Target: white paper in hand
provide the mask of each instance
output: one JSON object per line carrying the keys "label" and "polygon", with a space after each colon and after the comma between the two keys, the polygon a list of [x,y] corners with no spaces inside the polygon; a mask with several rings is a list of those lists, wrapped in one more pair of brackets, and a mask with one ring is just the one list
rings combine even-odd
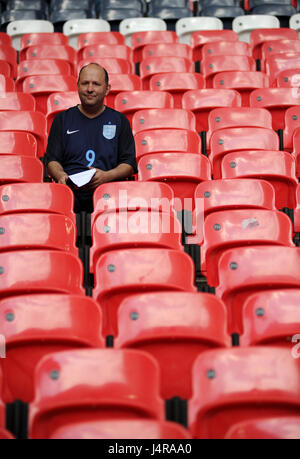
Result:
{"label": "white paper in hand", "polygon": [[90,182],[92,178],[95,174],[97,169],[93,168],[82,172],[70,175],[69,178],[77,187],[81,187],[85,185]]}

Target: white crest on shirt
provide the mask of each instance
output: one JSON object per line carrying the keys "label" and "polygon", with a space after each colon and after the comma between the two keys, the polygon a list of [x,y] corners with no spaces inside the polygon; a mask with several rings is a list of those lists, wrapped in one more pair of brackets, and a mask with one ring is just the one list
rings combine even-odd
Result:
{"label": "white crest on shirt", "polygon": [[103,135],[106,139],[110,140],[114,138],[116,133],[116,125],[113,125],[109,124],[107,125],[103,125]]}

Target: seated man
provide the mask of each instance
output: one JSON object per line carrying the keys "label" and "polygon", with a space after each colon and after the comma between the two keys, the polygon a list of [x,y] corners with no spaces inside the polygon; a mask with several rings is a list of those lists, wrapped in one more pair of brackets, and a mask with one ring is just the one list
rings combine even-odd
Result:
{"label": "seated man", "polygon": [[93,212],[93,192],[100,185],[107,182],[124,180],[137,172],[135,148],[134,140],[129,121],[123,114],[104,105],[103,101],[110,88],[107,71],[99,65],[91,62],[80,70],[78,80],[78,92],[81,104],[59,113],[54,120],[49,135],[46,156],[48,174],[58,183],[67,184],[69,175],[84,171],[90,168],[96,168],[96,173],[86,186],[74,189],[75,203],[74,212],[86,211]]}

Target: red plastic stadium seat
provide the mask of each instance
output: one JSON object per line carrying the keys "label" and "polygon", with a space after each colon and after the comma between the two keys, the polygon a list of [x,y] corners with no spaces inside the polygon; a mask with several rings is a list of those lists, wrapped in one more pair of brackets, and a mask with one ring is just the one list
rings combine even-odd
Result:
{"label": "red plastic stadium seat", "polygon": [[10,77],[0,74],[0,91],[3,92],[8,92],[15,91],[15,85],[14,80]]}
{"label": "red plastic stadium seat", "polygon": [[35,398],[31,406],[29,417],[29,437],[34,439],[51,437],[62,427],[86,422],[97,421],[137,420],[142,419],[164,421],[164,404],[159,395],[159,369],[155,360],[144,352],[132,350],[100,349],[89,349],[87,350],[77,350],[48,354],[40,363],[35,374]]}
{"label": "red plastic stadium seat", "polygon": [[293,138],[295,131],[299,128],[300,110],[300,106],[294,106],[289,108],[288,108],[285,113],[285,117],[283,135],[283,146],[285,151],[289,151],[289,152],[293,151]]}
{"label": "red plastic stadium seat", "polygon": [[296,165],[296,175],[299,179],[300,175],[300,129],[298,128],[294,130],[293,137],[293,154],[292,152],[294,159],[295,157]]}
{"label": "red plastic stadium seat", "polygon": [[188,72],[194,72],[195,68],[193,62],[186,58],[173,56],[164,56],[162,57],[148,57],[142,60],[140,64],[140,70],[139,68],[140,76],[142,81],[143,89],[146,90],[150,88],[149,84],[151,77],[155,74],[167,73]]}
{"label": "red plastic stadium seat", "polygon": [[252,57],[240,55],[235,56],[231,55],[219,55],[215,56],[207,57],[201,62],[201,71],[206,81],[206,88],[212,88],[213,78],[216,74],[220,72],[231,71],[256,71],[256,65],[254,60]]}
{"label": "red plastic stadium seat", "polygon": [[36,139],[32,134],[24,132],[12,132],[0,131],[0,155],[5,154],[5,155],[9,154],[18,155],[22,152],[22,156],[30,156],[37,157],[37,143]]}
{"label": "red plastic stadium seat", "polygon": [[270,84],[269,76],[262,72],[252,71],[244,72],[246,71],[228,71],[224,72],[220,72],[213,77],[212,86],[217,89],[234,89],[238,91],[241,95],[242,99],[242,106],[249,107],[249,98],[251,93],[254,89],[261,88],[268,88]]}
{"label": "red plastic stadium seat", "polygon": [[12,77],[12,71],[11,67],[8,62],[4,60],[0,60],[0,74],[5,76],[8,77]]}
{"label": "red plastic stadium seat", "polygon": [[144,46],[142,53],[142,60],[143,60],[149,57],[160,57],[173,56],[185,58],[191,61],[193,60],[192,51],[191,47],[189,45],[181,43],[152,43]]}
{"label": "red plastic stadium seat", "polygon": [[54,183],[28,183],[24,184],[20,183],[11,184],[0,186],[0,215],[14,214],[27,212],[32,213],[50,213],[59,214],[67,216],[76,224],[75,214],[73,212],[74,200],[74,196],[70,188],[65,185]]}
{"label": "red plastic stadium seat", "polygon": [[212,165],[214,179],[221,178],[221,163],[223,158],[232,151],[239,150],[239,151],[246,150],[275,150],[279,149],[279,138],[275,131],[271,129],[259,127],[236,127],[232,128],[227,128],[218,130],[213,133],[210,140],[211,146],[210,160]]}
{"label": "red plastic stadium seat", "polygon": [[133,53],[132,49],[124,44],[118,44],[114,45],[108,44],[93,44],[84,47],[80,53],[81,60],[85,60],[88,59],[93,60],[94,58],[98,59],[103,58],[114,58],[127,60],[133,63]]}
{"label": "red plastic stadium seat", "polygon": [[208,131],[206,135],[206,140],[207,144],[206,149],[210,151],[210,137],[212,133],[220,129],[239,127],[262,127],[272,129],[272,118],[268,110],[262,108],[238,107],[225,107],[221,108],[213,109],[208,116]]}
{"label": "red plastic stadium seat", "polygon": [[285,113],[288,108],[292,106],[300,105],[300,93],[293,88],[264,88],[254,90],[250,95],[250,107],[255,107],[266,108],[271,112],[272,116],[272,124],[274,130],[284,129],[284,121]]}
{"label": "red plastic stadium seat", "polygon": [[204,243],[201,254],[201,262],[205,263],[207,281],[210,286],[218,287],[219,281],[218,274],[216,267],[221,256],[225,250],[233,247],[255,245],[281,245],[294,247],[292,236],[293,232],[292,223],[288,216],[278,211],[273,210],[251,209],[241,209],[237,210],[230,210],[215,212],[207,216],[204,223]]}
{"label": "red plastic stadium seat", "polygon": [[219,261],[218,266],[219,284],[216,290],[216,295],[224,301],[228,310],[228,329],[230,333],[243,333],[242,313],[245,302],[251,294],[261,291],[275,289],[279,290],[283,288],[299,288],[300,282],[299,268],[300,262],[300,249],[295,247],[271,246],[256,246],[248,247],[243,247],[233,248],[224,252]]}
{"label": "red plastic stadium seat", "polygon": [[172,188],[168,185],[164,183],[154,182],[148,182],[128,181],[126,182],[112,182],[100,185],[95,191],[93,196],[94,206],[94,211],[91,215],[91,226],[93,232],[93,224],[97,216],[107,211],[140,210],[144,210],[160,212],[166,212],[170,213],[172,210],[174,195]]}
{"label": "red plastic stadium seat", "polygon": [[143,47],[148,44],[165,43],[169,44],[178,42],[177,34],[174,31],[166,30],[164,31],[150,31],[136,32],[131,35],[131,46],[134,52],[134,62],[136,63],[142,61],[142,55]]}
{"label": "red plastic stadium seat", "polygon": [[299,302],[300,294],[300,289],[281,289],[280,291],[276,290],[270,290],[263,292],[255,293],[248,298],[244,305],[242,316],[244,333],[240,338],[240,346],[263,345],[273,345],[286,347],[292,350],[293,344],[297,342],[292,340],[293,336],[299,332],[300,320]]}
{"label": "red plastic stadium seat", "polygon": [[179,211],[183,209],[192,211],[194,207],[194,193],[196,187],[200,182],[211,179],[211,166],[208,158],[203,155],[188,153],[178,153],[162,153],[148,154],[140,159],[139,164],[139,168],[138,179],[142,181],[161,181],[170,185],[174,192],[175,197],[181,203],[176,210]]}
{"label": "red plastic stadium seat", "polygon": [[0,281],[0,298],[15,295],[31,293],[66,293],[85,294],[82,286],[83,274],[83,267],[79,258],[72,254],[60,251],[48,250],[20,250],[11,252],[4,252],[0,254],[0,263],[2,275]]}
{"label": "red plastic stadium seat", "polygon": [[265,60],[268,59],[271,55],[276,54],[294,52],[300,52],[300,42],[297,37],[297,39],[272,40],[264,42],[261,49],[261,70],[265,72]]}
{"label": "red plastic stadium seat", "polygon": [[12,183],[23,182],[43,182],[44,170],[42,162],[38,159],[34,157],[27,156],[11,155],[0,155],[0,185]]}
{"label": "red plastic stadium seat", "polygon": [[70,91],[77,91],[77,82],[76,78],[70,75],[36,75],[26,77],[23,82],[23,90],[25,93],[29,93],[33,95],[36,101],[36,109],[46,115],[47,111],[47,100],[48,96],[52,93]]}
{"label": "red plastic stadium seat", "polygon": [[185,92],[189,90],[203,89],[205,86],[205,82],[203,76],[197,73],[175,72],[177,73],[161,73],[153,75],[150,79],[149,86],[151,90],[158,90],[167,91],[171,93],[174,99],[174,108],[182,108],[182,97]]}
{"label": "red plastic stadium seat", "polygon": [[292,359],[289,350],[275,347],[266,348],[260,347],[246,348],[221,349],[208,351],[199,356],[195,363],[193,370],[193,384],[194,394],[189,403],[189,428],[194,438],[203,439],[224,438],[229,430],[238,423],[245,420],[262,419],[272,416],[294,416],[300,414],[300,405],[299,401],[300,389],[298,382],[300,369],[298,360]]}
{"label": "red plastic stadium seat", "polygon": [[10,36],[5,32],[0,32],[0,45],[3,46],[3,45],[8,46],[12,46],[12,40]]}
{"label": "red plastic stadium seat", "polygon": [[237,423],[230,428],[226,434],[225,439],[287,439],[285,440],[300,439],[300,416],[285,416],[287,417],[279,416],[273,416],[260,419],[253,419]]}
{"label": "red plastic stadium seat", "polygon": [[41,157],[43,156],[46,150],[46,122],[45,117],[42,113],[30,111],[0,111],[0,131],[12,131],[16,132],[20,131],[24,131],[31,134],[35,136],[38,143],[38,156]]}
{"label": "red plastic stadium seat", "polygon": [[217,56],[229,56],[227,55],[236,56],[240,56],[240,55],[252,57],[251,48],[249,44],[245,42],[241,41],[228,41],[230,42],[224,41],[220,41],[207,43],[202,46],[202,61],[210,57]]}
{"label": "red plastic stadium seat", "polygon": [[50,293],[52,294],[42,294],[14,296],[0,300],[0,330],[6,341],[6,359],[0,360],[5,380],[3,397],[7,404],[17,399],[26,402],[32,401],[34,397],[34,374],[37,364],[41,358],[49,353],[85,347],[98,348],[105,347],[104,340],[101,335],[101,311],[99,307],[92,299],[82,295],[60,294]]}
{"label": "red plastic stadium seat", "polygon": [[0,215],[0,227],[2,228],[1,245],[0,252],[7,251],[31,249],[40,249],[61,250],[78,256],[78,249],[76,246],[76,228],[73,222],[67,216],[51,213],[27,213],[23,213],[4,215]]}
{"label": "red plastic stadium seat", "polygon": [[[122,74],[133,74],[132,65],[132,63],[124,59],[112,58],[106,58],[102,57],[104,58],[97,58],[93,59],[93,62],[97,63],[102,66],[106,69],[109,75],[113,73]],[[91,61],[90,57],[89,59],[84,59],[79,61],[77,67],[77,73],[79,73],[80,69],[91,62]]]}
{"label": "red plastic stadium seat", "polygon": [[261,49],[264,43],[264,42],[272,40],[272,41],[277,40],[298,40],[298,35],[297,31],[292,29],[286,28],[277,28],[271,29],[267,28],[265,29],[257,29],[252,31],[250,35],[250,43],[252,47],[253,55],[254,59],[261,59],[262,55],[261,54]]}
{"label": "red plastic stadium seat", "polygon": [[80,99],[77,91],[66,91],[62,92],[57,92],[49,94],[47,98],[47,111],[46,115],[47,131],[49,133],[53,120],[58,113],[71,107],[80,104]]}
{"label": "red plastic stadium seat", "polygon": [[28,47],[38,45],[67,45],[69,44],[67,36],[60,32],[44,32],[42,33],[27,33],[22,35],[20,39],[20,50],[19,52],[20,60],[24,60],[26,53]]}
{"label": "red plastic stadium seat", "polygon": [[0,92],[0,111],[11,110],[20,110],[35,111],[35,99],[30,94],[26,94],[18,92]]}
{"label": "red plastic stadium seat", "polygon": [[61,427],[55,431],[55,433],[48,438],[52,439],[114,439],[191,439],[190,433],[182,426],[177,423],[168,421],[149,420],[143,419],[138,420],[127,419],[123,420],[110,420],[100,421],[80,422]]}
{"label": "red plastic stadium seat", "polygon": [[106,105],[110,106],[110,107],[114,108],[114,103],[116,95],[120,92],[124,91],[128,91],[141,90],[142,88],[142,84],[139,76],[132,74],[121,74],[113,73],[109,75],[109,84],[111,85],[111,89],[105,99],[106,101]]}
{"label": "red plastic stadium seat", "polygon": [[179,221],[172,212],[155,212],[154,214],[146,209],[143,210],[139,209],[138,212],[136,210],[116,213],[114,210],[104,212],[93,221],[92,238],[92,245],[90,251],[90,269],[92,273],[99,258],[103,253],[113,250],[117,250],[131,248],[167,248],[183,251],[182,240],[182,229]]}
{"label": "red plastic stadium seat", "polygon": [[110,334],[117,335],[118,331],[117,322],[117,312],[122,300],[135,294],[140,293],[160,291],[186,291],[195,292],[194,279],[194,269],[192,259],[184,252],[177,250],[152,248],[144,249],[133,249],[117,250],[105,253],[99,259],[95,268],[95,287],[93,291],[93,296],[101,307],[103,314],[103,335],[105,336]]}
{"label": "red plastic stadium seat", "polygon": [[115,99],[115,109],[125,114],[131,123],[133,114],[137,111],[143,109],[148,109],[153,108],[157,109],[166,108],[173,108],[174,104],[172,95],[167,92],[161,91],[147,91],[141,90],[139,91],[128,91],[122,92],[117,95]]}
{"label": "red plastic stadium seat", "polygon": [[194,113],[189,110],[174,108],[162,108],[160,109],[151,109],[139,110],[133,115],[132,122],[132,126],[133,134],[137,133],[144,130],[165,128],[166,129],[174,128],[175,129],[183,129],[196,130],[196,119]]}
{"label": "red plastic stadium seat", "polygon": [[238,34],[231,30],[200,30],[192,33],[190,38],[191,44],[192,49],[193,47],[193,60],[196,61],[202,60],[202,50],[203,46],[207,43],[213,43],[222,41],[231,42],[238,42]]}
{"label": "red plastic stadium seat", "polygon": [[[64,60],[70,63],[72,70],[73,75],[77,76],[76,68],[77,58],[76,50],[70,46],[66,45],[48,45],[43,44],[41,45],[36,45],[28,47],[25,53],[24,59],[23,60],[58,59]],[[22,62],[22,57],[20,61]]]}
{"label": "red plastic stadium seat", "polygon": [[298,89],[296,90],[299,91],[300,79],[300,66],[299,64],[299,68],[293,69],[283,70],[277,73],[276,81],[275,82],[275,86],[279,88],[281,87],[282,88],[286,87]]}
{"label": "red plastic stadium seat", "polygon": [[21,62],[18,66],[18,73],[16,83],[16,90],[21,92],[23,89],[23,82],[26,77],[36,75],[71,75],[71,68],[70,64],[66,61],[58,59],[40,59],[38,60],[25,60]]}
{"label": "red plastic stadium seat", "polygon": [[241,96],[237,91],[229,89],[220,90],[212,89],[200,89],[198,90],[191,90],[184,93],[182,97],[182,108],[193,112],[196,117],[196,128],[197,132],[206,131],[208,130],[208,115],[212,109],[220,107],[241,107]]}
{"label": "red plastic stadium seat", "polygon": [[291,154],[283,151],[276,151],[268,150],[260,151],[249,150],[247,151],[237,151],[226,154],[222,161],[221,168],[222,178],[260,178],[268,181],[274,186],[276,197],[275,202],[277,210],[286,207],[290,209],[295,208],[296,202],[296,190],[298,181],[296,177],[295,168],[295,161]]}
{"label": "red plastic stadium seat", "polygon": [[78,61],[82,60],[82,52],[85,47],[90,45],[103,44],[112,45],[125,44],[125,37],[120,32],[114,31],[108,32],[94,32],[82,33],[78,36],[77,53]]}
{"label": "red plastic stadium seat", "polygon": [[17,74],[17,52],[12,46],[8,45],[4,45],[0,46],[0,60],[4,60],[5,61],[10,65],[12,78],[16,78]]}
{"label": "red plastic stadium seat", "polygon": [[231,340],[226,330],[226,310],[224,304],[214,296],[205,293],[177,292],[160,292],[137,295],[124,300],[120,306],[118,316],[119,335],[115,342],[115,348],[129,348],[138,349],[149,353],[158,361],[161,372],[161,397],[167,399],[177,396],[186,399],[191,398],[191,375],[193,363],[197,356],[205,350],[217,347],[230,347]]}
{"label": "red plastic stadium seat", "polygon": [[288,52],[282,53],[272,55],[265,60],[266,73],[270,75],[270,86],[274,86],[276,84],[276,80],[280,73],[284,70],[295,69],[299,69],[300,65],[300,52]]}
{"label": "red plastic stadium seat", "polygon": [[197,132],[183,129],[154,129],[150,130],[139,131],[135,136],[136,156],[139,161],[141,157],[148,154],[160,152],[180,152],[197,153],[201,154],[201,139]]}

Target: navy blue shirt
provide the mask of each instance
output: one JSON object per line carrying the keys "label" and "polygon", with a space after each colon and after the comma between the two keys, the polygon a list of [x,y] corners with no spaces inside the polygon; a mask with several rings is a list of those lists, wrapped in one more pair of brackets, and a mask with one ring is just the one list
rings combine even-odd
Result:
{"label": "navy blue shirt", "polygon": [[69,175],[87,170],[90,166],[106,171],[113,169],[122,163],[131,165],[137,174],[137,169],[135,147],[134,139],[129,122],[125,115],[107,106],[104,111],[98,116],[92,119],[87,117],[76,106],[59,113],[54,119],[50,130],[46,154],[47,165],[50,161],[56,161],[61,164],[65,172]]}

